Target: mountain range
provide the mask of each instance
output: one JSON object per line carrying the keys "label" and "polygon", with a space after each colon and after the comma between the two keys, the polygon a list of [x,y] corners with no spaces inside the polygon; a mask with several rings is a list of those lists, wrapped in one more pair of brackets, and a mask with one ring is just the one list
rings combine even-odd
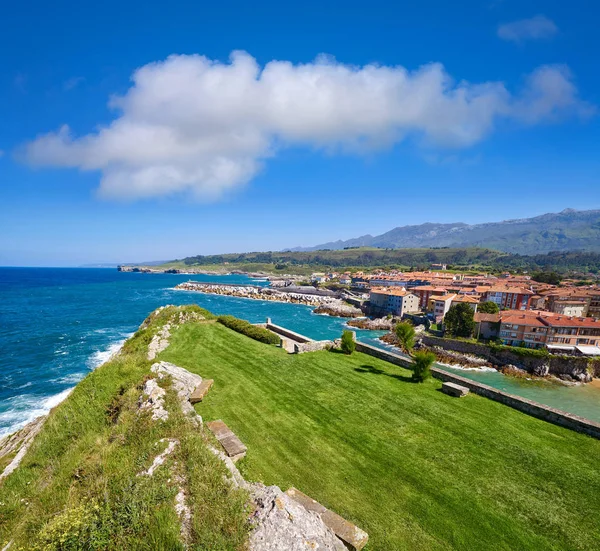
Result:
{"label": "mountain range", "polygon": [[351,247],[405,248],[458,247],[485,247],[511,253],[524,254],[537,254],[558,251],[589,251],[600,252],[600,210],[579,211],[572,209],[566,209],[558,213],[551,213],[529,218],[479,224],[453,223],[429,223],[400,226],[378,236],[367,235],[347,240],[341,240],[325,243],[311,247],[298,247],[287,250],[294,251],[310,251],[328,249],[336,250]]}

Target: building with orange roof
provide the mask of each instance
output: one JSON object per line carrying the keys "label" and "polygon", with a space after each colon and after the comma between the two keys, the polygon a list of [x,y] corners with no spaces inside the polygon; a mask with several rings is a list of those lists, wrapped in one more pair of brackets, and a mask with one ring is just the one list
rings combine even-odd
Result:
{"label": "building with orange roof", "polygon": [[457,294],[451,302],[451,306],[462,303],[466,303],[472,308],[475,313],[479,303],[479,299],[474,296],[467,295],[461,294]]}
{"label": "building with orange roof", "polygon": [[600,321],[589,317],[579,317],[559,315],[553,313],[540,311],[504,311],[500,313],[501,321],[499,335],[504,344],[534,348],[539,348],[545,346],[557,346],[565,348],[575,348],[583,346],[594,347],[600,345]]}
{"label": "building with orange roof", "polygon": [[401,317],[405,314],[419,312],[419,298],[414,294],[401,287],[375,287],[371,288],[369,296],[369,312],[373,315],[380,316],[390,314],[394,316]]}

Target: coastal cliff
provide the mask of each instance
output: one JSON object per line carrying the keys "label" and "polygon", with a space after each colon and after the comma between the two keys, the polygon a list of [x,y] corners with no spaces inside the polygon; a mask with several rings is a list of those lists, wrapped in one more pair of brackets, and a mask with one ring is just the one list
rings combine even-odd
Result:
{"label": "coastal cliff", "polygon": [[97,549],[173,549],[221,549],[257,551],[306,549],[295,544],[308,540],[324,551],[343,551],[344,545],[320,517],[311,513],[278,487],[246,482],[231,459],[218,446],[191,404],[194,392],[202,386],[202,376],[157,358],[168,346],[171,335],[185,325],[216,323],[213,314],[196,306],[167,306],[154,311],[116,355],[85,378],[62,403],[21,430],[0,440],[0,549],[46,551]]}

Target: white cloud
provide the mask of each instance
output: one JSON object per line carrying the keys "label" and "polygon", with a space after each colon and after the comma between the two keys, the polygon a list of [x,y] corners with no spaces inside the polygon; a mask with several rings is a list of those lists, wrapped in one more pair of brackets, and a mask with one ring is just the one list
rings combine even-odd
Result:
{"label": "white cloud", "polygon": [[526,40],[535,40],[553,38],[558,32],[558,28],[555,23],[544,15],[537,15],[531,18],[520,20],[504,24],[499,26],[497,32],[498,36],[502,39],[519,43]]}
{"label": "white cloud", "polygon": [[201,198],[213,199],[251,180],[261,168],[263,162],[285,146],[294,145],[357,152],[385,147],[409,137],[429,146],[466,147],[481,141],[491,132],[497,119],[514,119],[531,125],[568,112],[583,112],[587,105],[580,101],[567,69],[546,65],[531,73],[522,92],[513,96],[501,82],[470,83],[453,81],[440,64],[430,64],[411,72],[400,66],[348,66],[323,56],[306,65],[274,60],[262,68],[245,52],[234,52],[228,65],[198,55],[170,57],[164,61],[145,65],[133,74],[133,84],[125,95],[112,98],[109,105],[120,113],[111,124],[83,137],[74,137],[68,127],[39,137],[25,146],[25,158],[32,164],[72,167],[102,172],[100,194],[105,197],[134,199],[189,191]]}

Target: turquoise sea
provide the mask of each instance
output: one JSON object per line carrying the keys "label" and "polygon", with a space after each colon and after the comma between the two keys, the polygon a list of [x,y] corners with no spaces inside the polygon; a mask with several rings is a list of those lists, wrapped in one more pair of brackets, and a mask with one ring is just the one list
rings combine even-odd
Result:
{"label": "turquoise sea", "polygon": [[[267,284],[241,275],[222,276],[121,273],[111,269],[0,268],[0,437],[18,428],[60,402],[79,380],[110,357],[137,328],[149,312],[162,305],[196,303],[218,314],[227,313],[258,323],[269,317],[276,323],[316,339],[338,337],[346,325],[344,319],[313,314],[310,307],[173,290],[174,285],[187,280],[239,283]],[[600,389],[589,386],[573,388],[515,380],[497,373],[461,371],[460,374],[549,405],[600,421]],[[382,332],[358,331],[358,338],[370,344],[385,347],[377,338]]]}

